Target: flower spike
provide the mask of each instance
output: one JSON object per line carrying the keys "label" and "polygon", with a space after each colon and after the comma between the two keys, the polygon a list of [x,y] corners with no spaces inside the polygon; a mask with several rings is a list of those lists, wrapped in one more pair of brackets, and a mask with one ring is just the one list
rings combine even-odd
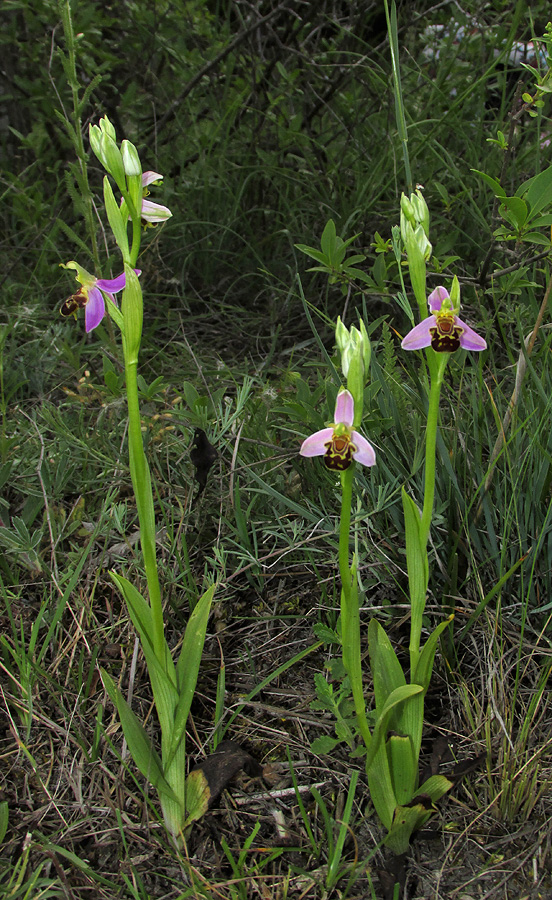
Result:
{"label": "flower spike", "polygon": [[376,461],[375,451],[371,444],[359,433],[352,428],[354,417],[354,400],[352,394],[347,390],[341,390],[337,398],[333,424],[311,435],[304,440],[300,449],[300,454],[306,457],[323,456],[326,467],[332,470],[343,471],[347,469],[354,460],[365,466],[373,466]]}

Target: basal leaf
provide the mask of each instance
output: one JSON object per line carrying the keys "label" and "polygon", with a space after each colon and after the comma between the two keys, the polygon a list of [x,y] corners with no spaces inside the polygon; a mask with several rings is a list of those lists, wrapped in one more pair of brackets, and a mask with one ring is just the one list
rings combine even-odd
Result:
{"label": "basal leaf", "polygon": [[103,669],[101,669],[102,680],[112,701],[116,705],[126,741],[133,759],[141,773],[160,792],[177,801],[176,797],[164,777],[161,761],[147,733],[109,674]]}

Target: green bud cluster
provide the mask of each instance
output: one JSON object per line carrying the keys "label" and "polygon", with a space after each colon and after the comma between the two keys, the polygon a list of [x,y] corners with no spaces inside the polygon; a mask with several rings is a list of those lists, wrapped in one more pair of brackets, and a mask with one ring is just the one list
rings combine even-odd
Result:
{"label": "green bud cluster", "polygon": [[401,199],[400,224],[402,241],[408,251],[408,246],[415,242],[424,260],[429,261],[432,251],[432,246],[429,240],[429,210],[419,187],[411,194],[409,199],[403,192]]}
{"label": "green bud cluster", "polygon": [[349,331],[338,316],[336,327],[336,342],[341,354],[341,367],[344,375],[347,380],[347,387],[353,397],[355,413],[354,418],[354,426],[359,427],[362,417],[364,387],[368,379],[371,354],[371,344],[363,320],[359,319],[359,328],[352,326]]}
{"label": "green bud cluster", "polygon": [[[113,177],[120,191],[124,194],[129,190],[138,197],[138,193],[141,187],[142,169],[138,153],[135,146],[127,140],[123,140],[120,149],[117,143],[115,128],[105,115],[100,121],[98,125],[91,125],[89,131],[90,142],[93,152],[109,174]],[[132,184],[135,179],[137,184]]]}
{"label": "green bud cluster", "polygon": [[400,208],[400,230],[402,243],[406,253],[412,287],[420,310],[420,314],[423,319],[427,316],[426,279],[426,263],[431,258],[432,246],[429,240],[429,210],[419,185],[415,192],[411,193],[409,198],[403,193],[401,197]]}

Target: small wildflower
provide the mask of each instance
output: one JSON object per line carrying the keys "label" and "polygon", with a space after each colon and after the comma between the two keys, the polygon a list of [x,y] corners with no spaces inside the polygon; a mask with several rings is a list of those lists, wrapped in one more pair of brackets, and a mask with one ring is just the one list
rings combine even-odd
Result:
{"label": "small wildflower", "polygon": [[[144,199],[142,201],[141,215],[143,222],[153,224],[165,221],[172,216],[171,211],[166,207],[148,200]],[[147,197],[149,193],[147,189],[150,184],[162,180],[163,175],[150,171],[142,173],[142,185],[144,197]]]}
{"label": "small wildflower", "polygon": [[411,330],[402,341],[402,348],[408,350],[417,350],[430,346],[437,352],[454,352],[461,347],[467,350],[478,351],[485,350],[487,346],[486,341],[457,316],[460,307],[459,298],[459,289],[456,279],[453,288],[453,293],[457,298],[457,306],[452,300],[447,290],[441,286],[437,287],[429,296],[428,303],[431,314]]}
{"label": "small wildflower", "polygon": [[[105,304],[104,295],[115,304],[114,294],[124,289],[126,281],[124,272],[113,279],[97,279],[73,260],[62,266],[76,271],[76,278],[80,285],[79,290],[62,303],[60,310],[61,316],[68,316],[76,313],[78,309],[85,308],[85,329],[88,333],[99,325],[105,314]],[[135,270],[139,276],[141,270]]]}
{"label": "small wildflower", "polygon": [[364,466],[371,466],[375,464],[376,458],[374,448],[364,437],[352,428],[354,417],[354,400],[352,394],[347,390],[343,390],[338,394],[335,410],[335,422],[328,427],[311,435],[304,440],[300,449],[300,454],[305,457],[324,456],[324,462],[327,468],[334,470],[343,471],[349,467],[354,459]]}

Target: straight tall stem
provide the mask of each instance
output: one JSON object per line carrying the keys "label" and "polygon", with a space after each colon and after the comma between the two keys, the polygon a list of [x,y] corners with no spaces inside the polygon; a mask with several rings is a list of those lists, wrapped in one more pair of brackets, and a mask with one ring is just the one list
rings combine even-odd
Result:
{"label": "straight tall stem", "polygon": [[341,622],[343,663],[350,680],[358,726],[366,748],[370,746],[371,736],[367,720],[363,686],[360,646],[360,630],[359,601],[356,565],[350,566],[349,551],[354,463],[342,473],[342,502],[340,522],[339,549],[339,565],[342,588],[341,593]]}

